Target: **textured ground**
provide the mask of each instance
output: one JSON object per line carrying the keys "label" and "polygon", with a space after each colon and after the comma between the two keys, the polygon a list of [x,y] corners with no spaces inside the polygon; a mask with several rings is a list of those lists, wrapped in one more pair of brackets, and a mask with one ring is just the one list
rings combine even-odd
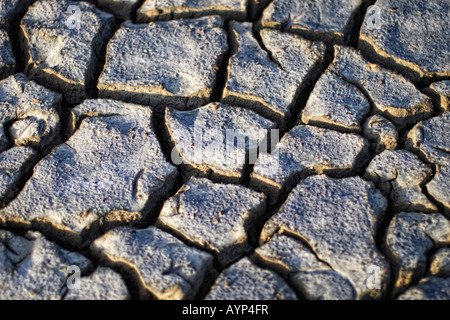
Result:
{"label": "textured ground", "polygon": [[[450,299],[450,53],[449,2],[445,0],[332,0],[309,1],[287,0],[0,0],[0,299]],[[239,144],[240,134],[248,138]]]}

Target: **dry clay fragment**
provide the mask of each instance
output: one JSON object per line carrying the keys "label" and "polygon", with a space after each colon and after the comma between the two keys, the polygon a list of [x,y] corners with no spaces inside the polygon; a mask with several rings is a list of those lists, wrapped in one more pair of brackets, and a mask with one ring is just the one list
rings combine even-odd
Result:
{"label": "dry clay fragment", "polygon": [[180,189],[175,196],[166,201],[158,218],[158,224],[169,229],[187,239],[195,245],[211,251],[222,265],[226,265],[242,255],[251,248],[248,242],[250,231],[258,225],[258,221],[265,209],[265,195],[238,185],[213,183],[206,179],[197,179],[193,178]]}
{"label": "dry clay fragment", "polygon": [[362,3],[362,0],[326,0],[310,1],[288,0],[274,0],[267,8],[264,12],[262,20],[263,27],[271,27],[299,34],[315,40],[331,41],[336,42],[341,44],[347,41],[354,22],[355,13]]}
{"label": "dry clay fragment", "polygon": [[443,206],[445,214],[450,218],[450,158],[449,161],[441,164],[436,165],[436,172],[434,176],[430,182],[425,186],[430,196],[440,204]]}
{"label": "dry clay fragment", "polygon": [[246,10],[247,8],[247,2],[253,0],[146,0],[137,12],[137,22],[142,23],[157,20],[162,20],[186,18],[190,18],[211,15],[219,15],[227,19],[236,20],[245,20],[247,16]]}
{"label": "dry clay fragment", "polygon": [[74,119],[88,117],[81,121],[80,127],[67,142],[59,146],[35,167],[33,175],[17,198],[0,212],[0,219],[30,226],[36,224],[40,227],[40,223],[49,224],[50,228],[42,226],[61,240],[71,242],[71,245],[82,246],[88,239],[89,228],[96,225],[111,212],[122,210],[137,214],[137,220],[144,217],[170,189],[178,171],[165,159],[156,136],[150,125],[151,109],[116,101],[102,100],[88,100],[73,110]]}
{"label": "dry clay fragment", "polygon": [[423,279],[415,286],[409,288],[403,293],[396,298],[399,300],[443,300],[447,301],[450,300],[450,278],[430,277]]}
{"label": "dry clay fragment", "polygon": [[396,269],[396,279],[392,279],[395,283],[394,290],[394,294],[402,291],[414,281],[423,275],[426,265],[426,252],[435,245],[450,244],[450,221],[438,213],[428,214],[402,212],[396,215],[391,222],[388,228],[385,241],[386,253],[390,258],[394,264]]}
{"label": "dry clay fragment", "polygon": [[312,76],[323,66],[325,58],[325,44],[318,42],[312,42],[295,35],[283,33],[277,30],[263,29],[260,33],[262,43],[260,44],[254,34],[250,23],[231,23],[231,30],[234,49],[228,68],[228,75],[222,102],[233,105],[251,108],[268,118],[275,121],[279,124],[284,124],[291,113],[293,106],[300,91],[310,81]]}
{"label": "dry clay fragment", "polygon": [[149,293],[158,299],[178,300],[185,299],[193,299],[201,285],[211,272],[213,257],[206,253],[186,245],[173,236],[154,227],[140,230],[127,227],[121,227],[110,231],[92,243],[91,248],[92,252],[106,263],[123,269],[124,271],[133,273],[140,285],[141,295],[146,297]]}
{"label": "dry clay fragment", "polygon": [[282,234],[275,233],[270,240],[259,247],[255,249],[255,259],[260,263],[268,266],[284,276],[287,277],[291,274],[299,272],[312,271],[323,271],[331,269],[327,264],[317,259],[313,252],[302,242],[292,237]]}
{"label": "dry clay fragment", "polygon": [[97,6],[102,9],[113,14],[119,18],[124,20],[128,20],[132,18],[133,13],[142,1],[139,0],[97,0]]}
{"label": "dry clay fragment", "polygon": [[370,107],[369,103],[363,94],[356,87],[345,81],[335,74],[328,71],[326,71],[319,79],[312,92],[302,113],[302,122],[313,125],[333,129],[344,132],[357,132],[361,131],[360,124],[366,114],[370,111]]}
{"label": "dry clay fragment", "polygon": [[162,105],[182,109],[190,109],[201,106],[208,102],[216,81],[216,75],[224,54],[228,49],[226,32],[222,28],[225,21],[221,18],[215,16],[195,19],[156,22],[144,25],[136,25],[129,22],[123,23],[108,45],[105,69],[100,76],[98,86],[99,96],[149,105],[156,107]]}
{"label": "dry clay fragment", "polygon": [[450,216],[450,125],[450,112],[446,111],[441,115],[424,121],[417,124],[407,135],[406,148],[417,154],[427,161],[435,165],[436,173],[432,180],[426,186],[428,192],[436,201],[444,207],[444,213]]}
{"label": "dry clay fragment", "polygon": [[317,258],[305,244],[293,238],[280,234],[275,234],[271,240],[255,250],[255,257],[259,262],[275,270],[289,280],[291,284],[305,296],[308,300],[352,300],[356,298],[356,292],[351,282],[337,272],[333,270],[325,263],[317,259]]}
{"label": "dry clay fragment", "polygon": [[393,207],[398,211],[410,211],[433,212],[438,210],[436,206],[422,193],[422,186],[432,174],[432,169],[420,161],[417,156],[406,150],[385,150],[371,161],[367,169],[364,177],[376,183],[380,186],[381,190],[391,197]]}
{"label": "dry clay fragment", "polygon": [[172,153],[172,161],[177,164],[182,162],[201,171],[204,175],[212,172],[220,178],[237,181],[242,179],[247,155],[253,164],[256,160],[258,146],[267,145],[269,129],[275,127],[274,123],[247,109],[225,105],[218,103],[213,103],[190,111],[180,111],[173,109],[166,109],[166,126],[169,132],[171,141],[175,144]]}
{"label": "dry clay fragment", "polygon": [[328,69],[335,73],[360,89],[371,99],[374,107],[374,112],[380,114],[391,121],[399,128],[414,124],[432,115],[433,111],[432,99],[428,97],[416,89],[414,85],[401,75],[366,60],[355,49],[347,47],[335,46],[335,59]]}
{"label": "dry clay fragment", "polygon": [[[287,200],[281,208],[265,225],[261,234],[261,242],[267,242],[276,232],[295,236],[304,240],[320,260],[325,262],[334,270],[351,281],[357,293],[357,298],[381,298],[386,291],[389,279],[389,264],[376,247],[375,238],[378,225],[387,207],[387,202],[380,192],[371,184],[358,177],[335,179],[323,175],[307,177],[292,191]],[[376,270],[378,277],[377,281],[372,281],[372,274]]]}
{"label": "dry clay fragment", "polygon": [[13,53],[11,44],[10,39],[7,32],[1,29],[0,30],[0,80],[1,80],[13,74],[16,66],[16,61]]}
{"label": "dry clay fragment", "polygon": [[429,1],[413,0],[376,0],[375,5],[378,10],[367,14],[361,29],[359,47],[376,59],[391,68],[397,68],[406,75],[417,80],[424,75],[431,76],[435,75],[450,76],[450,37],[448,13],[450,9],[450,3],[446,0],[433,0]]}
{"label": "dry clay fragment", "polygon": [[300,125],[286,133],[271,153],[260,154],[255,164],[252,176],[251,185],[268,193],[272,201],[276,200],[282,191],[290,189],[299,178],[315,173],[327,173],[339,176],[346,175],[356,171],[365,161],[368,156],[368,142],[364,139],[357,135],[339,132],[332,130],[319,128],[307,125]]}
{"label": "dry clay fragment", "polygon": [[205,299],[208,300],[296,300],[297,298],[295,294],[292,290],[279,275],[272,271],[258,267],[247,258],[243,258],[226,269],[217,279]]}
{"label": "dry clay fragment", "polygon": [[20,146],[30,146],[39,150],[45,153],[50,150],[58,143],[60,126],[59,117],[60,109],[61,95],[53,92],[39,85],[33,81],[28,80],[23,74],[15,74],[0,82],[0,151],[6,150],[10,143],[6,131],[9,125],[9,136],[14,144]]}
{"label": "dry clay fragment", "polygon": [[379,115],[374,115],[369,118],[365,121],[363,128],[363,134],[365,138],[366,138],[375,144],[375,151],[377,154],[387,149],[396,149],[398,145],[399,135],[394,125],[390,121]]}
{"label": "dry clay fragment", "polygon": [[36,232],[29,232],[22,236],[17,235],[8,231],[0,230],[0,300],[60,300],[67,291],[68,278],[74,267],[78,268],[82,275],[92,269],[92,262],[80,254],[75,252],[70,252],[47,240],[40,234]]}
{"label": "dry clay fragment", "polygon": [[302,272],[292,275],[292,284],[297,286],[301,292],[305,294],[306,299],[311,300],[355,300],[357,296],[356,290],[350,281],[337,272],[330,269],[324,271],[320,270],[307,272]]}
{"label": "dry clay fragment", "polygon": [[449,111],[450,109],[449,96],[450,98],[450,80],[443,80],[434,83],[430,85],[430,87],[422,90],[431,96],[432,96],[439,105],[440,109],[443,111]]}
{"label": "dry clay fragment", "polygon": [[78,288],[70,288],[64,298],[64,300],[126,300],[130,298],[127,288],[120,274],[108,268],[102,267],[98,267],[93,273],[79,279]]}
{"label": "dry clay fragment", "polygon": [[38,161],[39,157],[38,153],[29,147],[14,147],[0,154],[0,205],[3,205],[13,198],[17,191],[15,188],[20,181],[21,178],[28,174],[32,166]]}
{"label": "dry clay fragment", "polygon": [[53,90],[62,93],[66,101],[73,104],[81,102],[89,96],[89,92],[95,84],[96,76],[99,72],[98,68],[102,65],[100,58],[102,50],[112,35],[115,21],[113,16],[98,9],[93,5],[82,1],[58,0],[39,0],[31,6],[21,22],[21,40],[22,49],[25,54],[26,70],[27,76]]}
{"label": "dry clay fragment", "polygon": [[398,300],[416,300],[414,301],[423,300],[442,300],[446,301],[450,300],[450,278],[431,277],[427,277],[420,280],[418,284],[407,289],[407,290],[397,297]]}
{"label": "dry clay fragment", "polygon": [[430,275],[442,277],[450,277],[450,248],[446,247],[448,248],[442,248],[437,251],[431,258],[430,269],[429,271]]}
{"label": "dry clay fragment", "polygon": [[406,148],[418,154],[431,163],[444,165],[450,161],[450,111],[448,111],[438,116],[428,119],[417,124],[407,135]]}

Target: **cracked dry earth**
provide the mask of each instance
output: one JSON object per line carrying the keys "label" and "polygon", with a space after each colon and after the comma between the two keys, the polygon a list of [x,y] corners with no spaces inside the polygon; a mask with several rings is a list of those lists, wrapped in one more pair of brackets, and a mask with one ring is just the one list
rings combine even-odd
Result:
{"label": "cracked dry earth", "polygon": [[[0,299],[349,299],[450,299],[450,55],[449,2],[445,0],[328,0],[310,1],[288,0],[0,0]],[[228,161],[222,161],[212,143],[201,142],[202,156],[192,152],[194,145],[188,138],[198,130],[214,133],[214,140],[225,147],[227,130],[250,130],[252,140],[267,145],[274,128],[280,131],[270,153],[261,151],[250,162],[251,144],[231,145]],[[79,287],[70,286],[74,267],[80,269]]]}

